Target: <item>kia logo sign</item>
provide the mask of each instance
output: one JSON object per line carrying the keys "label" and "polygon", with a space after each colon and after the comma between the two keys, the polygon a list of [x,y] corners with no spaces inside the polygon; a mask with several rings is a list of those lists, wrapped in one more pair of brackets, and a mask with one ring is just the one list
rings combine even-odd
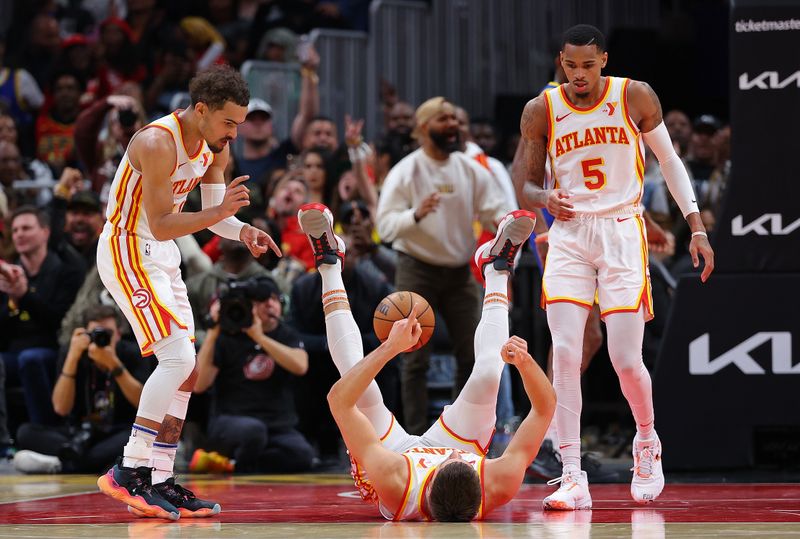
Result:
{"label": "kia logo sign", "polygon": [[783,216],[778,213],[767,213],[746,224],[744,222],[743,216],[739,215],[733,218],[731,224],[731,232],[733,236],[743,236],[751,232],[762,236],[771,235],[776,236],[787,235],[800,228],[800,218],[783,227]]}
{"label": "kia logo sign", "polygon": [[712,375],[730,365],[734,365],[743,373],[749,375],[762,375],[767,373],[753,358],[750,353],[768,342],[771,344],[771,369],[774,374],[800,374],[800,364],[793,366],[791,352],[792,336],[790,332],[759,332],[717,357],[712,359],[710,353],[710,335],[706,333],[692,341],[689,346],[689,372],[693,375]]}
{"label": "kia logo sign", "polygon": [[757,89],[766,90],[773,89],[771,90],[781,89],[791,86],[800,88],[800,71],[796,71],[785,77],[781,77],[777,71],[765,71],[751,78],[747,72],[743,73],[739,76],[739,89],[744,90]]}

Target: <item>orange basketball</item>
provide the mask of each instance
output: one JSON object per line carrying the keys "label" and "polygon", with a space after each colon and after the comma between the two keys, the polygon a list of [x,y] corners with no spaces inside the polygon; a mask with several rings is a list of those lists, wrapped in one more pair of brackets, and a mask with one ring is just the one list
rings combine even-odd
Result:
{"label": "orange basketball", "polygon": [[422,330],[421,336],[417,344],[410,348],[406,352],[417,350],[426,344],[432,336],[435,325],[435,318],[433,310],[425,298],[413,292],[405,291],[399,291],[386,296],[379,304],[374,312],[373,323],[375,334],[382,343],[388,336],[394,322],[408,317],[414,304],[419,305],[417,309],[417,318]]}

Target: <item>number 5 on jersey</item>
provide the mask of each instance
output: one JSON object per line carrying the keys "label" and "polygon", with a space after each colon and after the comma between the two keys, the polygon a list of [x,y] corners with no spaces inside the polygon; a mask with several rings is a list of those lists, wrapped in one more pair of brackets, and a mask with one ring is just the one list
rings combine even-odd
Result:
{"label": "number 5 on jersey", "polygon": [[606,183],[606,174],[599,168],[605,164],[603,158],[593,158],[581,161],[581,164],[586,187],[591,190],[597,190],[603,188]]}

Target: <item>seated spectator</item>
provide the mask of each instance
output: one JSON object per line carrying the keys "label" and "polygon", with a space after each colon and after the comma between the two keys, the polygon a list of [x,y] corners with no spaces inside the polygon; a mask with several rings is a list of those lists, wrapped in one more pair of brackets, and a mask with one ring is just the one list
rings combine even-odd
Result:
{"label": "seated spectator", "polygon": [[0,187],[6,198],[9,212],[13,212],[15,208],[26,204],[41,205],[45,204],[52,196],[50,189],[53,183],[53,177],[50,168],[43,162],[36,160],[28,161],[23,158],[17,145],[11,142],[0,141]]}
{"label": "seated spectator", "polygon": [[[252,321],[241,321],[229,315],[236,309],[228,309],[224,300],[214,305],[211,316],[218,323],[209,330],[197,357],[198,378],[194,390],[201,393],[214,386],[214,411],[208,427],[208,447],[235,459],[237,472],[293,473],[310,469],[314,450],[296,428],[297,418],[294,403],[293,379],[306,373],[308,369],[308,356],[296,332],[282,321],[282,309],[277,286],[271,278],[260,278],[256,297],[252,301]],[[246,327],[240,327],[247,322],[252,322]]]}
{"label": "seated spectator", "polygon": [[253,258],[248,249],[242,242],[221,238],[220,243],[221,255],[219,259],[210,270],[195,275],[186,280],[186,284],[189,299],[195,319],[194,327],[199,341],[203,341],[201,328],[205,327],[203,317],[221,285],[227,284],[230,280],[242,280],[254,277],[268,276],[269,272],[265,269]]}
{"label": "seated spectator", "polygon": [[98,239],[105,221],[104,213],[98,196],[94,191],[82,190],[84,180],[82,174],[76,169],[66,167],[53,191],[54,195],[48,206],[50,215],[51,231],[49,246],[60,253],[67,245],[75,253],[82,257],[85,267],[89,269],[95,266]]}
{"label": "seated spectator", "polygon": [[372,265],[376,271],[380,273],[382,277],[390,283],[394,282],[397,260],[397,252],[376,241],[376,234],[373,221],[366,203],[362,200],[352,200],[344,203],[340,209],[338,222],[342,228],[343,236],[350,237],[352,248],[349,256],[356,256],[359,260],[359,264],[366,265]]}
{"label": "seated spectator", "polygon": [[61,320],[74,299],[83,279],[85,268],[66,263],[46,246],[50,232],[46,214],[36,208],[22,206],[12,214],[11,225],[12,240],[18,256],[12,264],[4,264],[0,275],[0,355],[4,363],[9,385],[22,385],[27,410],[31,421],[38,424],[49,425],[55,422],[50,396],[53,387],[57,353],[57,333]]}
{"label": "seated spectator", "polygon": [[17,444],[19,449],[13,462],[18,470],[28,473],[55,471],[79,473],[97,473],[106,470],[121,452],[130,434],[130,424],[135,417],[144,383],[155,368],[155,360],[151,358],[143,359],[135,342],[120,339],[119,318],[115,309],[109,306],[100,305],[85,311],[85,326],[74,330],[68,347],[61,349],[59,364],[59,376],[52,394],[52,404],[56,414],[64,420],[57,429],[34,423],[23,424],[18,431]]}

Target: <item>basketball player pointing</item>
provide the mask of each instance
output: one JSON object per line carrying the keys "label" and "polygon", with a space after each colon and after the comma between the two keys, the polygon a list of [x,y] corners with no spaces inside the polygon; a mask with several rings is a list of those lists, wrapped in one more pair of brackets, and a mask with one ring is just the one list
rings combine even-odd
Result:
{"label": "basketball player pointing", "polygon": [[[484,516],[493,509],[511,500],[520,487],[527,467],[537,453],[555,406],[554,392],[545,375],[528,353],[525,341],[517,337],[509,338],[507,285],[516,252],[531,234],[535,220],[531,212],[520,210],[508,214],[500,223],[494,239],[478,248],[474,258],[486,277],[486,291],[481,320],[475,333],[475,361],[473,371],[457,399],[422,436],[408,435],[386,408],[374,379],[383,367],[397,355],[417,343],[421,333],[415,305],[408,318],[395,322],[386,341],[364,358],[360,331],[352,316],[341,274],[345,243],[334,234],[332,213],[322,204],[307,204],[299,210],[299,221],[314,250],[317,266],[322,279],[322,298],[330,353],[342,377],[333,387],[328,396],[330,407],[351,455],[353,476],[363,499],[377,504],[383,516],[394,520],[433,519],[441,521],[467,521]],[[489,460],[484,458],[494,430],[496,401],[504,361],[516,365],[533,407],[501,457]]]}
{"label": "basketball player pointing", "polygon": [[[194,494],[174,482],[173,469],[177,445],[196,377],[193,318],[179,267],[182,258],[173,239],[208,228],[220,236],[245,243],[255,257],[271,249],[280,255],[279,249],[267,234],[232,217],[238,209],[249,204],[248,190],[242,183],[247,177],[235,178],[226,189],[223,174],[229,158],[228,143],[236,137],[237,126],[245,120],[249,96],[247,85],[237,72],[223,66],[200,73],[190,83],[191,107],[156,120],[139,131],[131,141],[113,180],[106,214],[107,220],[98,244],[97,265],[101,279],[129,321],[144,355],[155,354],[159,364],[144,386],[136,418],[122,460],[97,481],[103,492],[127,504],[133,514],[171,519],[215,515],[221,510],[219,504],[197,499]],[[180,213],[188,194],[200,182],[203,211]]]}
{"label": "basketball player pointing", "polygon": [[[607,61],[603,34],[591,25],[577,25],[564,34],[560,59],[569,82],[547,91],[526,105],[521,121],[526,170],[516,188],[521,205],[526,208],[545,207],[557,218],[549,234],[550,249],[543,278],[543,297],[554,347],[554,384],[558,402],[556,414],[563,466],[560,488],[544,500],[544,508],[570,510],[592,507],[585,472],[580,471],[580,426],[581,398],[580,375],[582,332],[596,296],[606,325],[609,354],[638,428],[633,444],[634,463],[631,494],[638,503],[652,502],[664,488],[660,442],[655,431],[651,381],[642,361],[643,324],[653,316],[650,289],[646,238],[641,205],[644,165],[643,139],[658,158],[665,181],[692,230],[690,249],[695,267],[699,266],[698,253],[705,259],[701,279],[704,283],[713,270],[713,252],[706,236],[690,181],[663,124],[660,102],[648,84],[600,74]],[[545,161],[549,154],[555,186],[547,190],[544,185]]]}

